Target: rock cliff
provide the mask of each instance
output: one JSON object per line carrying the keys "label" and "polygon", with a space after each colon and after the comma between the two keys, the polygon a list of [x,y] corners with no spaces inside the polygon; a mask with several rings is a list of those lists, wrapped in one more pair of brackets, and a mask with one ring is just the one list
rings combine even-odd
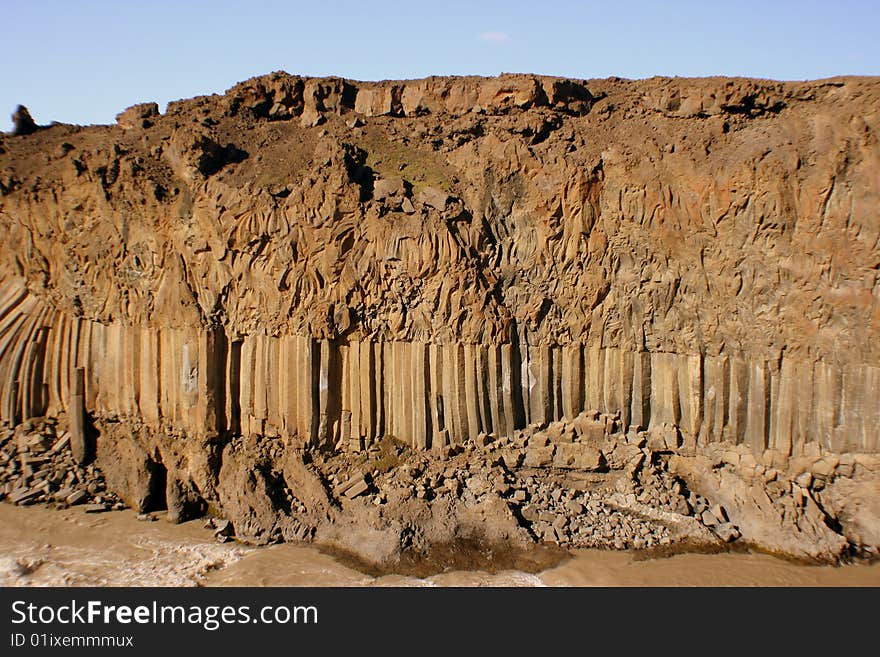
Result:
{"label": "rock cliff", "polygon": [[[0,419],[12,426],[32,417],[86,414],[88,422],[124,422],[164,436],[155,454],[187,444],[190,456],[167,455],[206,498],[212,495],[221,452],[232,436],[278,438],[293,444],[362,450],[390,435],[415,448],[441,448],[597,411],[617,417],[621,430],[676,432],[669,449],[686,459],[719,444],[739,446],[773,461],[820,453],[880,452],[880,115],[880,80],[860,77],[792,83],[739,79],[570,80],[529,75],[366,82],[272,74],[240,83],[224,94],[173,102],[162,115],[154,102],[127,108],[114,126],[35,126],[0,140]],[[117,448],[105,441],[97,456]]]}

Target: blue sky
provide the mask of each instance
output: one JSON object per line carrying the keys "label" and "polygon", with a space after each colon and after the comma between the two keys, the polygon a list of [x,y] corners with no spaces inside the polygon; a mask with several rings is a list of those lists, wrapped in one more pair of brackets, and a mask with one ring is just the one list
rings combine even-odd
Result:
{"label": "blue sky", "polygon": [[880,0],[684,1],[650,2],[646,0],[460,2],[456,0],[393,2],[380,0],[283,2],[279,1],[93,0],[0,0],[0,53],[3,69],[0,85],[0,129],[10,128],[9,116],[17,103],[28,105],[37,122],[109,123],[125,106],[153,99],[163,105],[173,99],[223,91],[239,80],[279,69],[307,75],[337,75],[357,79],[412,78],[435,74],[497,74],[501,72],[530,72],[583,78],[620,77],[739,75],[779,79],[812,79],[844,74],[880,75]]}

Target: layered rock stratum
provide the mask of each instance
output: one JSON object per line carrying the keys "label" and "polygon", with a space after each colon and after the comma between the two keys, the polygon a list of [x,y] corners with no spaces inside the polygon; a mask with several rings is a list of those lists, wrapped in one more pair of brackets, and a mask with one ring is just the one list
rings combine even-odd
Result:
{"label": "layered rock stratum", "polygon": [[[880,449],[880,161],[877,78],[844,78],[799,83],[730,79],[573,80],[527,75],[367,82],[273,74],[242,82],[224,94],[128,108],[113,126],[54,125],[0,137],[0,419],[11,428],[44,415],[70,425],[77,460],[87,461],[89,440],[112,485],[133,506],[144,507],[161,469],[172,498],[205,500],[257,537],[305,538],[336,512],[333,488],[303,453],[371,453],[386,438],[451,459],[460,444],[524,452],[502,467],[629,471],[621,500],[642,490],[638,472],[657,465],[706,497],[726,500],[715,520],[757,545],[798,556],[837,558],[848,549],[877,549],[877,453]],[[560,538],[521,515],[507,480],[495,492],[515,513],[492,538],[505,541],[525,525],[534,538]],[[311,521],[286,522],[298,507],[276,493],[300,486],[312,498]],[[755,499],[776,481],[783,493]],[[442,540],[453,539],[460,524],[450,523]],[[467,526],[486,526],[479,513]],[[337,521],[336,543],[347,542]],[[611,456],[628,445],[628,458]]]}

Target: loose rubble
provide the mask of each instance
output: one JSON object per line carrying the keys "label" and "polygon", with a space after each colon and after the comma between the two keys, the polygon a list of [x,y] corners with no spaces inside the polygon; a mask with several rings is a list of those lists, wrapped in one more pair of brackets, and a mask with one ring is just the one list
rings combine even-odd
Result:
{"label": "loose rubble", "polygon": [[[421,453],[390,437],[371,446],[364,455],[344,452],[316,459],[315,465],[338,498],[353,499],[362,495],[369,504],[386,508],[389,500],[417,499],[430,503],[445,500],[475,507],[490,498],[502,499],[533,540],[570,548],[649,549],[692,540],[733,542],[741,536],[739,530],[726,517],[724,508],[687,489],[683,481],[667,472],[659,455],[646,447],[648,432],[611,436],[604,429],[614,430],[619,418],[594,412],[583,414],[573,421],[530,426],[508,438],[483,433],[472,443],[445,447],[440,451]],[[645,516],[634,508],[635,503],[670,513],[665,521]],[[675,516],[691,518],[709,532],[695,532],[692,524],[685,532]],[[608,458],[586,440],[602,435]]]}
{"label": "loose rubble", "polygon": [[56,423],[51,420],[32,420],[19,425],[14,431],[6,429],[0,430],[0,500],[6,500],[17,505],[45,504],[63,508],[71,506],[82,506],[87,514],[127,508],[114,492],[108,490],[102,473],[93,463],[82,467],[76,463],[70,448],[70,434],[66,431],[56,434]]}
{"label": "loose rubble", "polygon": [[[480,434],[476,440],[420,451],[389,435],[357,451],[342,443],[333,449],[305,449],[266,437],[256,440],[234,439],[225,446],[217,493],[204,499],[191,500],[198,509],[213,509],[205,525],[220,543],[236,540],[257,545],[282,541],[312,541],[349,551],[368,563],[394,564],[409,554],[430,553],[431,546],[461,543],[475,548],[509,543],[518,548],[537,543],[565,549],[590,548],[643,551],[660,554],[684,550],[718,549],[735,544],[814,561],[877,556],[876,485],[880,459],[867,456],[832,455],[817,447],[812,456],[786,459],[769,449],[757,459],[747,446],[720,445],[694,454],[678,448],[678,430],[672,426],[649,431],[631,427],[624,433],[619,416],[587,411],[570,420],[532,424],[507,436]],[[68,434],[53,421],[30,421],[0,434],[0,496],[11,503],[82,507],[87,514],[126,507],[126,494],[145,501],[150,496],[131,490],[109,491],[99,464],[77,465],[70,451]],[[140,521],[156,521],[158,509],[138,508]],[[100,431],[111,438],[126,425],[103,424]]]}

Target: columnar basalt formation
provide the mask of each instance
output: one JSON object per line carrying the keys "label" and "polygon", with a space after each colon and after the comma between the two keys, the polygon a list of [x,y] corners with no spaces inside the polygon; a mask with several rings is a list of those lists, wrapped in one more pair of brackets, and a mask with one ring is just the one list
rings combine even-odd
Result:
{"label": "columnar basalt formation", "polygon": [[[880,452],[880,148],[878,138],[879,81],[860,77],[791,83],[736,79],[569,80],[526,75],[385,82],[312,79],[276,73],[240,83],[224,94],[170,103],[163,115],[152,102],[126,109],[115,126],[50,126],[0,141],[0,420],[13,426],[34,416],[70,416],[81,404],[92,419],[125,422],[217,450],[233,436],[285,438],[287,443],[361,450],[390,435],[415,448],[434,449],[567,419],[592,410],[616,416],[622,430],[676,431],[670,449],[686,457],[718,445],[737,445],[784,460],[823,451],[841,454]],[[84,395],[76,397],[77,370],[83,370]]]}

